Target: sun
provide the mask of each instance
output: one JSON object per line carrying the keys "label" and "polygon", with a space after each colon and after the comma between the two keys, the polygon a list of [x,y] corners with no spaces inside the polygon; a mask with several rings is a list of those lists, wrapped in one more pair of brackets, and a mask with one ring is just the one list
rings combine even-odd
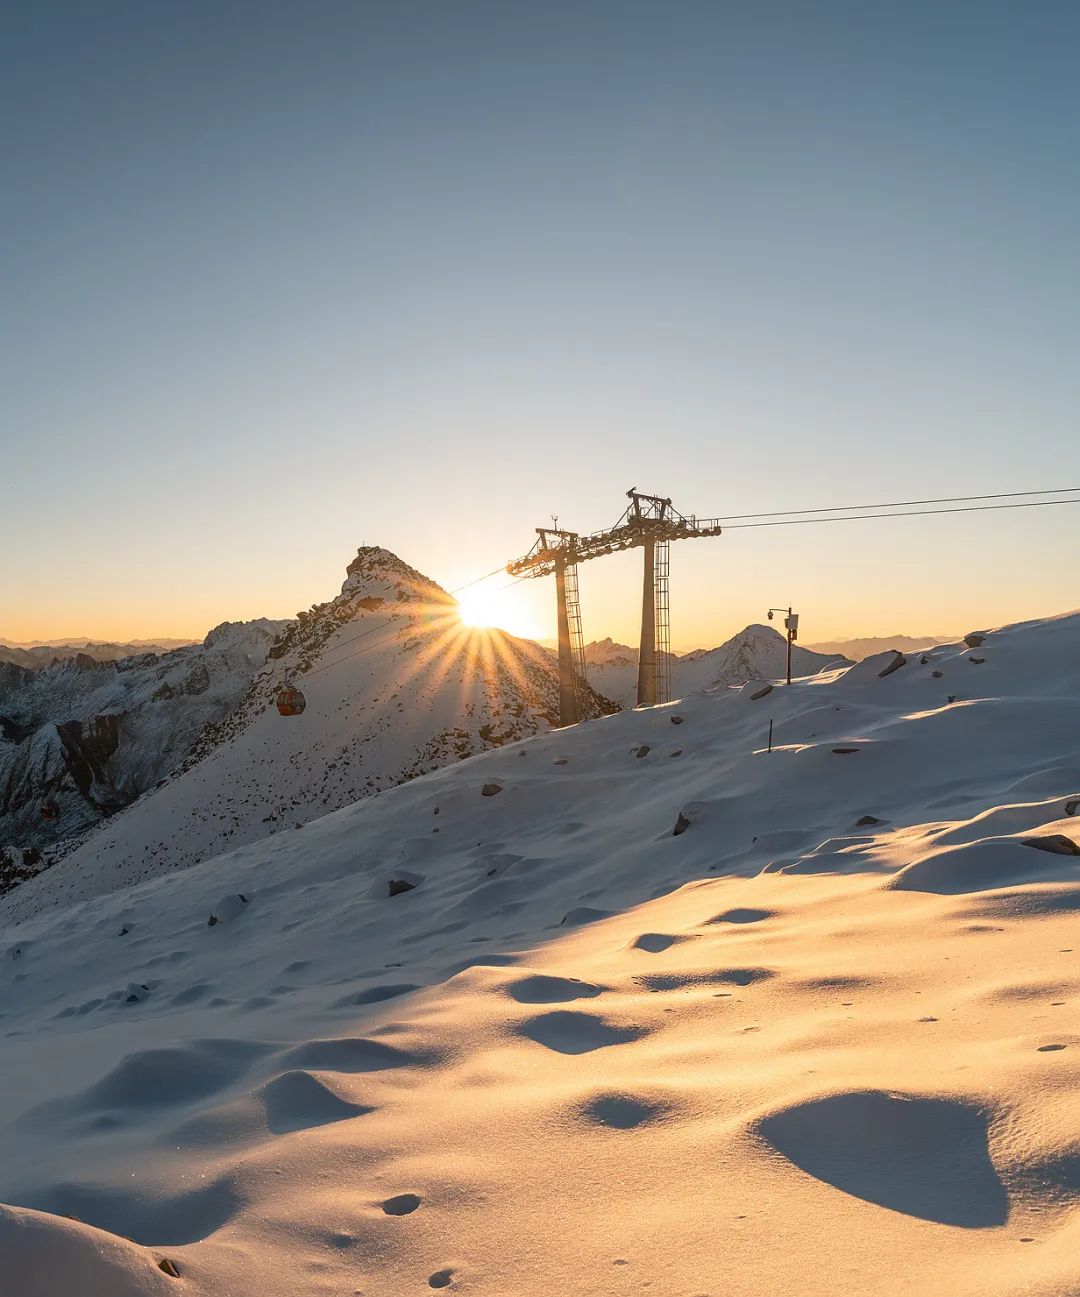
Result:
{"label": "sun", "polygon": [[499,600],[497,593],[480,589],[465,592],[458,598],[458,616],[464,625],[478,629],[492,628],[499,624],[500,616]]}
{"label": "sun", "polygon": [[516,591],[480,586],[463,592],[458,598],[458,617],[464,626],[478,630],[498,628],[515,635],[532,639],[537,633],[529,610]]}

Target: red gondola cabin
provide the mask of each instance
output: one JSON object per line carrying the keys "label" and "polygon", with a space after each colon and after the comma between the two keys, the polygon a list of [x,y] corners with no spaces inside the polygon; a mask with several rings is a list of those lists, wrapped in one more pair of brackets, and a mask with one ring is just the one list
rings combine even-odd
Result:
{"label": "red gondola cabin", "polygon": [[306,702],[304,694],[298,689],[291,685],[286,685],[277,693],[276,704],[279,713],[283,716],[298,716],[305,710]]}

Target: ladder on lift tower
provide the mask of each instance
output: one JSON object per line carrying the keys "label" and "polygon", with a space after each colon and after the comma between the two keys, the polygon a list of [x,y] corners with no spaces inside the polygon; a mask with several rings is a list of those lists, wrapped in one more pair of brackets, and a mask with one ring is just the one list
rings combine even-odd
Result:
{"label": "ladder on lift tower", "polygon": [[654,669],[656,696],[655,703],[666,703],[670,701],[671,689],[669,563],[669,540],[656,541],[654,576],[655,606],[655,658]]}

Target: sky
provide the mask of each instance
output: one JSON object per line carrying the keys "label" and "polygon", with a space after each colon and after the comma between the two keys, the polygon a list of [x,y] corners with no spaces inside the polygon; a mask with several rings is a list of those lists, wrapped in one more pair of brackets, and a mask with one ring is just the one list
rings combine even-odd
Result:
{"label": "sky", "polygon": [[[630,486],[671,497],[682,512],[709,515],[1080,485],[1076,429],[1080,385],[1080,6],[1070,3],[680,0],[522,3],[514,0],[14,2],[0,19],[0,164],[0,638],[201,636],[220,620],[286,616],[335,594],[358,545],[381,544],[451,589],[524,553],[551,516],[581,532],[615,523]],[[947,633],[1076,608],[1077,507],[733,532],[672,547],[673,645],[713,645],[776,605],[795,604],[804,641],[844,634]],[[640,609],[638,556],[631,553],[581,567],[585,635],[633,641]],[[555,630],[552,582],[483,587],[510,630],[548,637]]]}

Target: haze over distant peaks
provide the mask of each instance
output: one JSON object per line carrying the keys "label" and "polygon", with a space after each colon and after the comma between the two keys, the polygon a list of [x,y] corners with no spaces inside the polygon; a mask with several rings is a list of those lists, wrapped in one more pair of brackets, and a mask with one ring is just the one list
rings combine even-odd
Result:
{"label": "haze over distant peaks", "polygon": [[836,639],[812,643],[806,646],[811,651],[829,654],[840,654],[854,661],[860,661],[873,654],[891,649],[908,652],[939,645],[958,642],[962,636],[958,634],[943,634],[919,636],[901,635]]}

